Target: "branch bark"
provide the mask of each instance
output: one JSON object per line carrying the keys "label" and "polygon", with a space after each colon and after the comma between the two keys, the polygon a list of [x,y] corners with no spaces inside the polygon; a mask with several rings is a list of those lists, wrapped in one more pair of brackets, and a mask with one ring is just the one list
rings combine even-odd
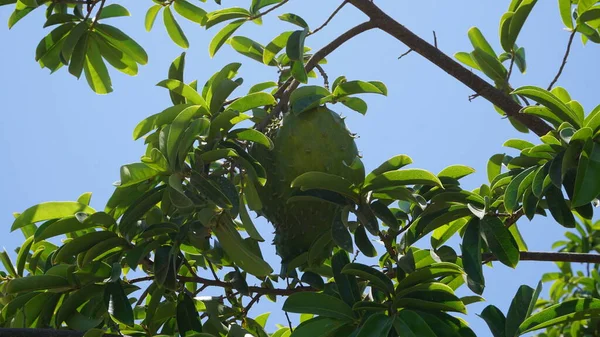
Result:
{"label": "branch bark", "polygon": [[[564,262],[585,263],[589,263],[600,264],[600,254],[575,253],[565,252],[532,252],[528,251],[526,252],[520,252],[520,260],[523,261],[555,262]],[[497,261],[496,257],[491,254],[487,253],[482,256],[483,260]]]}
{"label": "branch bark", "polygon": [[424,57],[453,77],[455,78],[473,90],[480,96],[484,98],[501,109],[509,116],[514,118],[522,123],[539,136],[542,136],[552,130],[550,126],[537,117],[520,113],[522,107],[510,97],[464,67],[446,55],[434,46],[425,41],[381,10],[372,1],[366,0],[349,0],[350,3],[369,17],[377,26],[380,29],[402,42],[411,49]]}

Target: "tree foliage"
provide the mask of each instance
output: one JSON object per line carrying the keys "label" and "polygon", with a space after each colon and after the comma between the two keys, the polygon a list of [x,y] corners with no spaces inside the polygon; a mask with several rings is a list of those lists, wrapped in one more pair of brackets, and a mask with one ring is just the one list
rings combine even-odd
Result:
{"label": "tree foliage", "polygon": [[[586,112],[564,87],[556,86],[576,35],[585,43],[600,43],[600,6],[594,1],[559,0],[558,10],[571,39],[556,79],[546,88],[528,85],[512,88],[511,73],[528,69],[524,49],[516,43],[537,0],[512,0],[499,25],[500,54],[475,26],[466,33],[473,50],[455,53],[456,62],[388,16],[370,0],[340,0],[340,6],[323,25],[312,29],[304,18],[289,12],[278,16],[293,26],[265,45],[235,33],[242,25],[261,24],[263,16],[284,10],[288,0],[253,0],[244,7],[226,7],[210,12],[187,0],[155,1],[144,18],[146,30],[152,30],[160,13],[168,36],[182,49],[190,44],[178,21],[188,20],[211,31],[213,37],[208,47],[211,58],[222,48],[231,48],[248,58],[279,70],[277,79],[252,85],[248,93],[240,93],[242,63],[229,63],[203,82],[185,81],[185,51],[170,64],[167,78],[156,84],[167,90],[173,105],[140,121],[133,131],[133,139],[144,139],[146,150],[139,162],[122,165],[120,182],[102,210],[91,209],[89,192],[74,201],[47,201],[17,213],[10,231],[20,230],[25,237],[15,256],[0,252],[4,271],[0,272],[0,325],[6,329],[52,328],[90,337],[106,334],[140,336],[332,336],[475,336],[466,322],[455,314],[466,313],[469,305],[483,300],[485,285],[483,269],[494,260],[514,269],[521,260],[556,261],[560,271],[543,275],[538,288],[520,287],[506,315],[491,303],[480,313],[494,337],[511,337],[542,330],[540,336],[595,336],[600,334],[600,258],[600,223],[592,221],[600,192],[600,106]],[[368,108],[362,94],[388,95],[386,85],[374,79],[337,78],[330,83],[321,65],[341,45],[369,29],[381,29],[419,53],[482,96],[520,132],[532,131],[540,137],[536,144],[516,138],[505,141],[510,154],[490,154],[486,181],[474,190],[463,190],[459,181],[475,171],[464,165],[452,165],[436,174],[413,166],[411,157],[400,153],[367,174],[359,156],[338,162],[346,171],[345,176],[310,170],[287,179],[282,204],[326,205],[333,215],[324,232],[311,245],[277,267],[264,261],[258,242],[265,241],[253,223],[253,212],[273,221],[264,188],[302,164],[270,165],[256,152],[277,153],[284,146],[274,141],[284,119],[328,113],[340,104],[364,115]],[[110,94],[112,68],[132,76],[149,60],[144,48],[110,22],[111,18],[130,15],[124,6],[104,0],[70,1],[0,0],[0,4],[12,10],[9,28],[33,11],[46,10],[44,25],[52,30],[37,44],[35,61],[54,72],[64,67],[75,77],[85,77],[90,88],[98,94]],[[567,232],[567,240],[556,243],[557,253],[528,252],[517,222],[542,216],[554,219],[557,225],[576,230]],[[343,6],[355,6],[370,18],[315,51],[308,47],[310,36],[325,28]],[[261,298],[282,302],[284,312],[304,314],[297,327],[282,325],[274,332],[265,331],[268,314],[250,317],[249,310]],[[539,299],[544,282],[552,282],[549,300]],[[462,241],[459,252],[445,243],[457,235]],[[220,296],[202,296],[208,286],[222,289]],[[474,295],[458,298],[455,291],[466,286]],[[370,265],[357,262],[354,253],[373,258]],[[371,241],[380,239],[386,251],[379,255]],[[587,263],[585,271],[573,270],[571,263]],[[324,85],[307,84],[314,77],[324,78]],[[487,81],[463,67],[461,63],[486,77]],[[428,239],[430,249],[415,247]],[[291,238],[278,244],[292,246]],[[309,143],[308,134],[298,142]],[[146,276],[130,277],[135,272]]]}

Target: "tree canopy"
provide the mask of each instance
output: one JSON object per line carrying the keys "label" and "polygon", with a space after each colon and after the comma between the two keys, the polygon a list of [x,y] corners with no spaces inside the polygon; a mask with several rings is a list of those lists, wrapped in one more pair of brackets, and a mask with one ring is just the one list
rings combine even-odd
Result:
{"label": "tree canopy", "polygon": [[[168,65],[167,77],[158,82],[172,102],[135,125],[132,137],[146,146],[139,161],[123,165],[114,191],[101,210],[90,206],[91,192],[73,200],[44,202],[16,212],[10,230],[23,232],[23,242],[14,254],[0,253],[3,269],[0,273],[0,336],[249,336],[403,336],[475,336],[464,316],[469,305],[484,301],[486,282],[483,270],[497,263],[514,268],[522,261],[554,261],[559,271],[541,275],[538,287],[520,286],[506,313],[491,303],[479,314],[495,337],[512,337],[534,332],[542,336],[600,336],[600,235],[600,222],[594,214],[600,192],[600,105],[588,111],[576,99],[576,93],[558,85],[576,37],[593,48],[600,42],[600,6],[594,1],[559,0],[555,10],[569,34],[563,59],[548,85],[513,85],[515,74],[536,66],[536,60],[528,60],[518,37],[536,8],[536,0],[511,0],[499,21],[498,37],[485,36],[476,26],[467,31],[470,48],[448,56],[439,49],[436,31],[431,39],[419,37],[369,0],[345,0],[320,23],[285,11],[291,0],[252,0],[236,5],[154,0],[146,12],[145,29],[150,31],[162,25],[175,45],[186,50],[194,34],[210,34],[209,56],[217,58],[226,47],[238,52],[240,59],[212,70],[209,77],[191,81],[187,70],[194,61],[184,51]],[[395,94],[378,79],[327,75],[328,57],[367,31],[380,31],[409,48],[399,59],[417,53],[474,92],[470,99],[488,101],[490,113],[497,113],[518,132],[536,134],[535,140],[508,138],[506,153],[485,153],[487,179],[469,191],[460,184],[475,169],[455,163],[436,173],[419,167],[408,154],[398,154],[367,171],[360,155],[374,149],[360,148],[338,112],[341,108],[366,115],[371,97]],[[112,19],[129,16],[128,5],[104,0],[0,0],[1,10],[10,10],[9,29],[34,12],[49,31],[35,48],[35,59],[43,68],[85,79],[91,91],[102,95],[113,92],[111,77],[118,71],[130,76],[141,72],[152,56]],[[555,242],[555,252],[529,251],[518,226],[540,216],[569,230],[564,241]],[[269,314],[254,315],[251,309],[260,299],[281,302],[287,319],[271,332],[266,325]],[[241,27],[258,26],[270,15],[290,24],[268,41],[244,35]],[[365,16],[340,35],[324,36],[345,7],[353,7]],[[282,263],[265,262],[265,228],[256,226],[255,214],[273,223],[275,249]],[[275,76],[269,80],[244,78],[242,62],[259,62]],[[540,296],[543,282],[552,282],[548,300]],[[301,314],[300,325],[293,324],[287,313]],[[311,49],[316,35],[328,42]],[[189,20],[195,30],[183,29],[181,22]],[[377,66],[364,61],[360,67]]]}

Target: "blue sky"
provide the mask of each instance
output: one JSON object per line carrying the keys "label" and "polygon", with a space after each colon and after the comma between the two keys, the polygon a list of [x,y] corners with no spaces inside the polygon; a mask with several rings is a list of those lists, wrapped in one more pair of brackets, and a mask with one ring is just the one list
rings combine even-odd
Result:
{"label": "blue sky", "polygon": [[[138,161],[144,150],[142,141],[133,142],[131,134],[135,125],[147,116],[158,112],[171,105],[167,91],[154,85],[165,78],[169,63],[183,51],[170,40],[159,17],[152,32],[147,34],[143,27],[144,15],[151,2],[147,1],[137,7],[130,2],[120,2],[131,10],[132,17],[109,20],[143,45],[150,56],[149,65],[142,67],[138,76],[131,77],[112,71],[114,93],[104,96],[94,95],[83,79],[78,82],[63,69],[50,76],[34,62],[35,45],[49,31],[42,29],[42,11],[29,15],[9,31],[5,27],[0,30],[3,47],[0,56],[0,89],[2,121],[0,125],[0,176],[4,177],[0,219],[4,229],[0,244],[11,252],[23,241],[20,232],[8,234],[13,214],[40,202],[54,200],[75,200],[82,192],[93,191],[92,206],[101,210],[113,190],[112,183],[119,179],[119,166]],[[463,164],[475,168],[478,172],[463,181],[464,188],[472,189],[487,181],[485,170],[487,159],[493,154],[509,151],[501,146],[508,138],[521,138],[536,141],[535,136],[519,134],[481,98],[468,102],[473,92],[414,52],[398,60],[408,47],[381,32],[373,30],[356,38],[333,53],[324,67],[331,80],[341,75],[354,79],[383,81],[389,88],[389,97],[372,96],[366,97],[370,109],[365,117],[335,106],[346,118],[347,126],[361,137],[357,141],[368,171],[395,154],[407,154],[414,159],[413,167],[424,168],[436,173],[448,165]],[[390,15],[427,40],[433,41],[432,31],[436,31],[439,49],[450,55],[471,49],[466,33],[471,26],[478,26],[498,52],[498,22],[510,1],[458,1],[423,0],[419,1],[376,1]],[[526,75],[513,74],[513,87],[528,84],[546,87],[554,76],[562,59],[568,37],[562,26],[555,1],[539,1],[516,43],[526,48],[528,70]],[[253,83],[276,79],[275,71],[234,52],[229,46],[224,46],[213,60],[208,57],[208,44],[216,29],[209,31],[180,19],[191,45],[187,55],[186,82],[197,78],[201,84],[225,64],[236,61],[244,62],[239,75],[246,79],[241,94]],[[506,312],[512,297],[521,283],[535,287],[543,272],[555,270],[554,264],[523,262],[514,270],[500,265],[485,269],[487,286],[483,297]],[[600,52],[595,44],[585,46],[576,38],[568,65],[558,84],[565,87],[589,111],[596,105],[596,84],[584,76],[595,69]],[[531,250],[547,250],[566,231],[551,219],[537,218],[532,222],[520,221],[519,226]],[[275,14],[291,12],[302,15],[314,29],[323,22],[340,1],[293,0]],[[306,44],[316,50],[366,17],[348,5],[327,28],[309,38]],[[264,45],[281,32],[295,28],[271,15],[265,17],[263,26],[247,25],[235,34],[251,37]],[[272,311],[269,327],[286,321],[279,310],[282,301],[273,304],[264,299],[252,309],[254,314]],[[481,312],[485,304],[469,305],[468,321],[479,336],[489,336],[485,323],[474,314]],[[275,266],[279,262],[270,246],[263,245],[264,253]],[[273,227],[262,220],[258,222],[260,232],[268,236]],[[6,22],[10,14],[9,8],[1,7],[0,22]],[[223,1],[228,6],[248,6],[249,1]],[[424,247],[429,243],[423,239],[419,244]],[[206,8],[215,8],[209,1]]]}

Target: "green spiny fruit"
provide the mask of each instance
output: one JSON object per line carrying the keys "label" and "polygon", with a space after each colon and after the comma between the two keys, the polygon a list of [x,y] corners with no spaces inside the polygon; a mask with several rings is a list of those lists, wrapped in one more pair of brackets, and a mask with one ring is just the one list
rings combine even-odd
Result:
{"label": "green spiny fruit", "polygon": [[313,243],[326,232],[330,230],[337,206],[324,201],[312,200],[305,200],[286,203],[292,191],[290,185],[295,178],[306,172],[318,171],[353,179],[352,169],[348,167],[359,154],[353,137],[338,114],[324,107],[320,107],[297,115],[290,113],[283,118],[282,124],[273,136],[274,150],[269,151],[260,146],[253,147],[252,154],[265,167],[268,176],[266,185],[258,190],[263,204],[261,212],[275,227],[275,244],[277,253],[282,259],[282,263],[286,264],[299,255],[308,251]]}

